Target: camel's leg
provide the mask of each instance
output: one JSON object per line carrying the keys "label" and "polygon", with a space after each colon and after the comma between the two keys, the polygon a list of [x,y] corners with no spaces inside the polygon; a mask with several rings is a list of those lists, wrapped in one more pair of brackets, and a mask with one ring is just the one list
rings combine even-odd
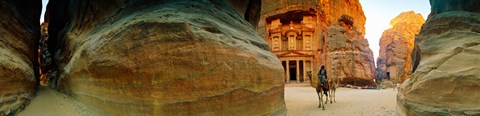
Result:
{"label": "camel's leg", "polygon": [[327,104],[329,100],[328,92],[323,93],[325,94],[326,99],[325,104]]}
{"label": "camel's leg", "polygon": [[336,103],[335,96],[336,98],[336,89],[332,90],[332,92],[330,96],[331,96],[331,102],[332,104],[332,100],[333,98],[333,102]]}
{"label": "camel's leg", "polygon": [[322,103],[321,92],[320,94],[317,90],[317,95],[319,100],[319,104],[318,108],[322,107]]}
{"label": "camel's leg", "polygon": [[329,91],[330,95],[330,101],[331,105],[333,102],[332,103],[333,95],[335,94],[333,94],[335,90],[333,89]]}
{"label": "camel's leg", "polygon": [[333,93],[330,95],[334,97],[332,97],[333,99],[333,103],[337,103],[337,100],[334,98],[337,97],[337,89],[333,90]]}
{"label": "camel's leg", "polygon": [[[325,110],[325,104],[322,105],[322,110]],[[322,102],[323,100],[323,94],[321,98],[322,98]],[[320,94],[322,94],[321,92]]]}

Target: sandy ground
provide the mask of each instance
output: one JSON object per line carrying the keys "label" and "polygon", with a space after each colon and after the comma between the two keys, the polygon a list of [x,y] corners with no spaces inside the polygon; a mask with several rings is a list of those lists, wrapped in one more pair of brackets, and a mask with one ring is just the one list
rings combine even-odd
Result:
{"label": "sandy ground", "polygon": [[[287,84],[285,88],[285,100],[288,112],[288,116],[316,116],[320,115],[335,116],[396,116],[396,96],[397,92],[392,89],[374,90],[365,90],[346,88],[339,88],[337,91],[336,103],[330,104],[331,103],[326,104],[325,109],[317,108],[318,104],[318,99],[314,88],[310,87],[307,85],[293,85]],[[73,99],[52,89],[44,87],[40,87],[37,95],[25,109],[18,114],[18,116],[71,116],[94,115],[96,114],[88,111],[80,104]]]}
{"label": "sandy ground", "polygon": [[41,86],[37,92],[37,95],[24,110],[19,113],[18,112],[18,116],[81,116],[86,114],[81,111],[85,110],[79,105],[71,98],[52,89],[45,87]]}
{"label": "sandy ground", "polygon": [[292,86],[286,85],[285,92],[285,100],[288,112],[288,116],[317,116],[321,115],[334,116],[396,116],[396,97],[397,91],[392,89],[373,90],[342,88],[337,89],[336,98],[336,103],[331,104],[329,103],[325,105],[325,110],[320,109],[322,108],[317,108],[318,104],[318,98],[314,88],[306,86]]}

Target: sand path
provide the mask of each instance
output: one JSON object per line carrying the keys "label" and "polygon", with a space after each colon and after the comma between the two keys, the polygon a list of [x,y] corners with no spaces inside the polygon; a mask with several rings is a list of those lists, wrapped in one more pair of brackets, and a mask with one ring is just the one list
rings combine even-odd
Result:
{"label": "sand path", "polygon": [[392,89],[374,90],[365,90],[346,88],[339,88],[337,91],[336,103],[330,104],[331,103],[326,104],[325,109],[327,110],[322,110],[319,108],[317,108],[318,104],[318,99],[314,88],[310,87],[289,87],[288,84],[285,90],[285,100],[288,112],[288,116],[317,116],[321,115],[334,116],[396,116],[396,96],[397,92]]}
{"label": "sand path", "polygon": [[[320,115],[337,116],[396,116],[396,93],[398,92],[391,89],[377,90],[364,90],[345,88],[339,88],[337,92],[336,103],[331,104],[329,103],[325,105],[326,111],[316,107],[318,106],[318,99],[315,92],[315,89],[307,86],[296,86],[286,85],[285,90],[285,100],[288,112],[288,116],[316,116]],[[88,111],[71,98],[52,89],[45,87],[40,87],[37,93],[37,95],[25,109],[18,114],[18,116],[71,116],[92,115],[92,113]]]}
{"label": "sand path", "polygon": [[58,92],[50,88],[44,87],[42,86],[38,88],[37,94],[31,102],[24,110],[19,113],[18,112],[18,116],[81,116],[80,110],[77,110],[78,106],[75,105],[73,100],[65,95]]}

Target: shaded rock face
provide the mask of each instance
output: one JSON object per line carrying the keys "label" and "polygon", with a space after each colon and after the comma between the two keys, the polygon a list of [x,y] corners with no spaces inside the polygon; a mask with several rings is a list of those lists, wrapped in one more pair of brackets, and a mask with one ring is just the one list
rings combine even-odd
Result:
{"label": "shaded rock face", "polygon": [[0,90],[0,115],[9,115],[15,113],[29,103],[30,99],[32,99],[35,89],[35,84],[36,80],[35,76],[36,68],[36,56],[38,41],[40,34],[40,23],[39,23],[41,8],[41,1],[13,0],[1,0],[0,4],[0,27],[0,83],[2,86]]}
{"label": "shaded rock face", "polygon": [[450,0],[430,0],[431,7],[431,11],[430,16],[431,16],[442,13],[442,12],[457,11],[462,11],[475,12],[479,12],[480,10],[480,2],[479,2],[476,0],[461,0],[461,3],[460,1]]}
{"label": "shaded rock face", "polygon": [[240,15],[244,17],[244,19],[248,21],[255,29],[260,19],[261,7],[262,7],[261,2],[262,4],[261,0],[225,0],[229,5],[237,11]]}
{"label": "shaded rock face", "polygon": [[383,78],[387,78],[387,71],[389,75],[392,82],[396,83],[400,83],[404,81],[411,73],[412,67],[410,63],[412,57],[410,57],[414,47],[414,39],[416,35],[420,32],[421,27],[425,21],[424,20],[421,14],[411,11],[407,12],[404,12],[399,15],[390,21],[392,28],[384,31],[380,40],[380,49],[379,56],[377,59],[377,65],[381,72]]}
{"label": "shaded rock face", "polygon": [[[480,26],[480,11],[478,8],[480,1],[470,0],[461,1],[455,0],[431,0],[432,9],[432,13],[423,26],[419,36],[416,36],[414,52],[412,56],[414,71],[411,78],[404,82],[401,87],[397,97],[398,107],[402,115],[480,115],[480,101],[477,99],[480,98],[480,92],[478,89],[480,86],[480,67],[479,63],[480,49]],[[440,2],[453,3],[449,4],[438,5]]]}
{"label": "shaded rock face", "polygon": [[154,115],[286,115],[286,109],[284,101],[283,70],[278,58],[268,51],[264,40],[260,38],[249,23],[223,0],[173,1],[126,0],[106,1],[60,0],[51,0],[49,6],[50,11],[49,42],[50,49],[53,53],[57,71],[55,86],[64,93],[70,94],[91,108],[101,113],[117,115],[149,114]]}

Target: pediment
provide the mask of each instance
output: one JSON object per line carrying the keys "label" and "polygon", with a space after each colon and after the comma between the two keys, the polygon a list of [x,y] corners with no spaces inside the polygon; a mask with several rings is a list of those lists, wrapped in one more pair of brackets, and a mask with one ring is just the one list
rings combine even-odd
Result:
{"label": "pediment", "polygon": [[275,52],[275,54],[279,57],[286,57],[293,56],[291,57],[296,56],[313,56],[313,51],[283,51],[279,52]]}

